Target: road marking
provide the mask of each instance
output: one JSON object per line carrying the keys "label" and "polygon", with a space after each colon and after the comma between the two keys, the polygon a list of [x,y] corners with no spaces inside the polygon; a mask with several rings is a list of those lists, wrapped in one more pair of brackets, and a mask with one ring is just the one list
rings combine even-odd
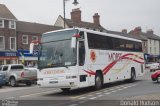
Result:
{"label": "road marking", "polygon": [[16,97],[7,97],[9,98],[5,98],[5,100],[14,99]]}
{"label": "road marking", "polygon": [[[53,103],[50,105],[45,105],[48,106],[63,106],[61,105],[66,106],[68,104],[74,103],[72,102],[74,101],[67,101],[67,102],[55,103],[53,105]],[[74,105],[76,105],[75,103]],[[72,105],[73,105],[74,104],[72,104]],[[69,106],[70,106],[71,105],[69,105]]]}
{"label": "road marking", "polygon": [[38,88],[38,86],[33,86],[29,87],[4,87],[4,89],[2,89],[1,88],[0,93],[4,93],[12,91],[25,90],[29,89]]}
{"label": "road marking", "polygon": [[115,89],[112,91],[109,90],[107,93],[104,93],[107,95],[118,91],[126,89],[137,85],[132,85],[130,86],[123,87],[119,89]]}
{"label": "road marking", "polygon": [[104,95],[99,95],[96,97],[102,97]]}
{"label": "road marking", "polygon": [[97,95],[102,93],[100,92],[95,94],[97,94]]}
{"label": "road marking", "polygon": [[87,97],[81,97],[78,99],[85,99]]}
{"label": "road marking", "polygon": [[[125,84],[127,85],[122,85],[114,87],[103,89],[98,91],[92,92],[91,92],[77,96],[71,97],[73,99],[79,98],[83,96],[86,96],[88,94],[92,95],[97,94],[101,93],[100,94],[103,92],[108,92],[111,91],[112,93],[117,91],[114,91],[118,88],[127,88],[132,87],[137,85],[138,84],[130,85]],[[105,90],[106,91],[104,91],[104,90]]]}
{"label": "road marking", "polygon": [[68,105],[71,106],[75,106],[79,104],[70,104],[72,105]]}
{"label": "road marking", "polygon": [[92,100],[97,98],[98,97],[93,97],[88,99],[92,99]]}
{"label": "road marking", "polygon": [[[103,91],[106,92],[111,91],[116,89],[119,88],[128,87],[129,85],[128,86],[124,85],[120,86],[118,86],[114,88],[114,87],[110,89]],[[136,85],[136,84],[135,83],[135,85]]]}
{"label": "road marking", "polygon": [[41,92],[39,93],[31,94],[20,96],[18,96],[23,98],[24,97],[28,97],[32,96],[37,95],[48,93],[51,93],[58,90],[53,90],[51,91]]}
{"label": "road marking", "polygon": [[79,104],[85,103],[87,101],[85,100],[81,101],[80,100]]}
{"label": "road marking", "polygon": [[107,94],[105,95],[112,94],[110,92],[104,94]]}
{"label": "road marking", "polygon": [[120,91],[121,88],[122,90],[130,87],[136,86],[138,84],[134,84],[134,85],[122,86],[117,87],[110,89],[104,91],[104,92],[108,92],[111,91],[112,92],[113,90],[113,93],[115,89],[116,91],[118,87]]}

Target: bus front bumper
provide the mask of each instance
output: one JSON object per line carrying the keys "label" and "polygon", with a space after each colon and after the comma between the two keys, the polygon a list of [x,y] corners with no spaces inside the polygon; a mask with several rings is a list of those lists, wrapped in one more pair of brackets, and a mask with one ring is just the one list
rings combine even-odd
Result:
{"label": "bus front bumper", "polygon": [[42,87],[46,87],[59,88],[73,88],[77,86],[76,79],[67,79],[63,80],[38,80],[37,82],[38,86]]}

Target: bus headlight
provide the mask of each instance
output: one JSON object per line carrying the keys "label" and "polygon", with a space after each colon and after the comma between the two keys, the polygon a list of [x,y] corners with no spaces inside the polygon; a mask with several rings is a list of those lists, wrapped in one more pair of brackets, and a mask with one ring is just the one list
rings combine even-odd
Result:
{"label": "bus headlight", "polygon": [[66,76],[66,80],[67,79],[77,78],[77,76]]}

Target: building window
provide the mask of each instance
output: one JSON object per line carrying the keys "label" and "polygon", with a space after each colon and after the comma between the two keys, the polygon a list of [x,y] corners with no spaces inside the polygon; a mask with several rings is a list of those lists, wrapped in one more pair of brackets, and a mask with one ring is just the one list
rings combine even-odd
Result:
{"label": "building window", "polygon": [[16,22],[12,20],[10,21],[9,22],[9,28],[12,29],[16,29]]}
{"label": "building window", "polygon": [[0,49],[5,49],[5,41],[4,36],[0,36]]}
{"label": "building window", "polygon": [[38,40],[38,36],[32,36],[32,41],[37,40]]}
{"label": "building window", "polygon": [[10,37],[10,49],[12,50],[16,50],[16,38],[14,37]]}
{"label": "building window", "polygon": [[4,20],[0,19],[0,28],[4,28]]}
{"label": "building window", "polygon": [[144,47],[148,46],[147,45],[146,41],[145,43],[144,41]]}
{"label": "building window", "polygon": [[156,55],[156,47],[154,47],[154,52]]}
{"label": "building window", "polygon": [[152,44],[152,40],[150,40],[150,46]]}
{"label": "building window", "polygon": [[28,35],[23,35],[22,38],[22,43],[24,44],[28,44]]}

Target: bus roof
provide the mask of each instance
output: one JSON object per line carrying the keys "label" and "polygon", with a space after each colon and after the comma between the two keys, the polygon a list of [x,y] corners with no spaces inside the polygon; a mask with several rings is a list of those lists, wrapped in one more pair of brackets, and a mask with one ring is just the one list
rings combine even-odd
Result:
{"label": "bus roof", "polygon": [[87,29],[83,28],[67,28],[65,29],[57,30],[44,33],[42,34],[47,34],[55,32],[64,31],[70,30],[77,29],[81,31],[85,31],[86,32],[98,34],[103,36],[107,36],[117,38],[129,40],[134,41],[141,42],[143,41],[133,38],[127,37],[120,35],[112,34],[105,32],[101,32]]}

